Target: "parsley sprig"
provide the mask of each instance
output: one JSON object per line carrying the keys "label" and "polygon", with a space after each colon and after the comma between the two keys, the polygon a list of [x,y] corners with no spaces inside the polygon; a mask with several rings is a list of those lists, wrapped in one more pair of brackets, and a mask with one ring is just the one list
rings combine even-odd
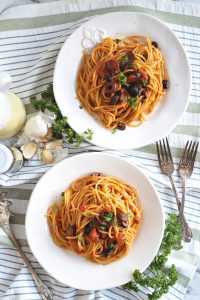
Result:
{"label": "parsley sprig", "polygon": [[53,86],[54,85],[50,84],[45,91],[41,93],[41,98],[40,100],[35,97],[30,97],[30,101],[35,108],[37,110],[41,110],[43,113],[45,109],[46,109],[55,114],[56,118],[52,125],[52,129],[53,137],[58,138],[58,139],[64,137],[65,137],[68,143],[73,144],[77,147],[79,147],[83,142],[85,138],[89,140],[92,140],[93,132],[90,128],[84,131],[82,135],[76,133],[69,125],[67,119],[67,117],[63,117],[59,108],[55,100],[53,90]]}
{"label": "parsley sprig", "polygon": [[167,269],[166,265],[168,258],[168,256],[172,250],[178,250],[182,248],[181,244],[182,238],[182,227],[175,214],[171,214],[166,222],[166,228],[165,226],[164,236],[159,250],[156,256],[150,265],[145,272],[141,273],[139,270],[135,270],[133,274],[133,280],[122,286],[126,289],[132,290],[138,293],[139,289],[139,285],[144,287],[153,289],[152,293],[148,295],[148,299],[153,300],[159,299],[162,295],[168,292],[170,286],[173,286],[176,282],[178,278],[178,273],[174,265],[172,265]]}

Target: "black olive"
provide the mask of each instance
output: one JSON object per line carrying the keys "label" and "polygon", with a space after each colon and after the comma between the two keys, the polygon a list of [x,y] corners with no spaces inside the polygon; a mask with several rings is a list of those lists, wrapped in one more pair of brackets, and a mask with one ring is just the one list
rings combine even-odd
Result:
{"label": "black olive", "polygon": [[128,58],[128,62],[133,62],[135,60],[135,56],[132,52],[128,52],[126,55]]}
{"label": "black olive", "polygon": [[132,74],[135,74],[136,70],[136,68],[134,66],[130,65],[129,66],[128,64],[127,69],[131,69],[129,70],[131,71],[125,72],[125,74],[127,77]]}
{"label": "black olive", "polygon": [[136,85],[129,85],[131,86],[127,86],[126,89],[129,94],[131,97],[135,97],[138,96],[139,90],[138,86]]}
{"label": "black olive", "polygon": [[104,249],[102,253],[103,253],[103,256],[107,257],[113,250],[114,249],[106,248],[108,249]]}
{"label": "black olive", "polygon": [[129,63],[129,62],[124,61],[120,61],[119,67],[121,72],[123,72],[127,67],[128,69]]}
{"label": "black olive", "polygon": [[121,224],[123,227],[128,227],[129,223],[128,220],[123,220],[122,219]]}
{"label": "black olive", "polygon": [[169,81],[168,80],[164,80],[162,81],[163,87],[163,89],[168,89],[169,87]]}
{"label": "black olive", "polygon": [[126,125],[124,123],[120,122],[119,121],[117,128],[118,129],[122,131],[126,129]]}
{"label": "black olive", "polygon": [[91,225],[89,222],[84,228],[84,232],[86,235],[90,235],[89,234],[91,230]]}
{"label": "black olive", "polygon": [[154,41],[153,40],[151,44],[156,48],[158,48],[158,46],[157,42]]}
{"label": "black olive", "polygon": [[112,105],[116,105],[119,99],[120,94],[118,92],[114,94],[111,98],[109,104]]}

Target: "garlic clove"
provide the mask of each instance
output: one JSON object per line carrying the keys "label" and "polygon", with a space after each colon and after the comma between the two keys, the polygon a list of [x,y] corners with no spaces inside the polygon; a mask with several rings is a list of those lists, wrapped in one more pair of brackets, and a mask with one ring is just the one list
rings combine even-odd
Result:
{"label": "garlic clove", "polygon": [[47,142],[52,138],[52,132],[51,128],[49,128],[45,136],[36,138],[36,142],[46,143]]}
{"label": "garlic clove", "polygon": [[64,149],[60,146],[54,149],[46,149],[41,152],[41,158],[44,162],[48,164],[55,163],[56,163],[67,157],[68,153],[68,149]]}
{"label": "garlic clove", "polygon": [[38,149],[38,145],[34,143],[28,143],[24,144],[21,148],[21,150],[25,159],[30,159],[36,154]]}
{"label": "garlic clove", "polygon": [[40,155],[42,160],[46,163],[49,164],[51,164],[53,162],[54,158],[52,152],[49,150],[43,150]]}
{"label": "garlic clove", "polygon": [[62,140],[55,140],[53,141],[47,142],[45,145],[45,149],[49,150],[53,150],[59,147],[62,147],[63,143],[62,145]]}

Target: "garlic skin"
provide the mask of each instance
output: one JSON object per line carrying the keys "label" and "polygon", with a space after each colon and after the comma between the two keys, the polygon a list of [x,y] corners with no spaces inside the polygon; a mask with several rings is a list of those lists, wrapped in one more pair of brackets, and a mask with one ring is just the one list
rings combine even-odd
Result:
{"label": "garlic skin", "polygon": [[54,141],[47,142],[45,145],[45,149],[49,150],[53,150],[59,147],[62,147],[63,145],[62,140],[52,140]]}
{"label": "garlic skin", "polygon": [[29,120],[28,119],[24,128],[24,132],[25,136],[26,136],[31,140],[36,139],[40,137],[44,137],[47,133],[48,131],[48,127],[47,123],[44,119],[41,114],[39,114],[32,116]]}
{"label": "garlic skin", "polygon": [[37,144],[33,143],[26,143],[28,144],[24,144],[21,148],[21,150],[23,154],[24,158],[29,160],[30,159],[37,153],[38,148]]}

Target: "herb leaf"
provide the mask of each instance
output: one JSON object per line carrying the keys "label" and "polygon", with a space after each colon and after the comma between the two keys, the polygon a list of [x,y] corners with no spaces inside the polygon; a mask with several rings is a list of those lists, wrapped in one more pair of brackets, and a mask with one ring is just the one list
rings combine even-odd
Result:
{"label": "herb leaf", "polygon": [[85,216],[88,216],[90,213],[90,211],[86,211],[88,210],[84,211],[82,214]]}
{"label": "herb leaf", "polygon": [[118,127],[112,129],[112,134],[114,134],[116,132],[117,128]]}
{"label": "herb leaf", "polygon": [[102,231],[106,231],[106,227],[107,226],[103,225],[100,227]]}
{"label": "herb leaf", "polygon": [[137,108],[138,105],[137,100],[137,96],[134,97],[130,98],[129,97],[128,102],[133,106],[131,107],[135,109],[136,108]]}
{"label": "herb leaf", "polygon": [[109,212],[105,212],[103,218],[104,218],[106,222],[110,222],[112,220],[113,214],[112,212],[107,213]]}
{"label": "herb leaf", "polygon": [[88,140],[92,140],[93,135],[93,131],[90,129],[86,129],[88,130],[84,131],[84,137],[88,139]]}
{"label": "herb leaf", "polygon": [[146,80],[141,80],[143,86],[146,87],[148,83],[148,81]]}
{"label": "herb leaf", "polygon": [[113,226],[118,226],[119,224],[118,220],[119,219],[115,218],[113,224],[115,225]]}
{"label": "herb leaf", "polygon": [[125,74],[121,73],[118,75],[119,80],[122,85],[125,85],[127,81],[127,76]]}
{"label": "herb leaf", "polygon": [[128,55],[127,57],[126,55],[122,57],[120,61],[123,62],[128,62],[129,60]]}
{"label": "herb leaf", "polygon": [[115,41],[118,45],[119,43],[121,40],[122,39],[116,38]]}
{"label": "herb leaf", "polygon": [[83,237],[79,235],[78,237],[78,241],[81,241],[79,242],[83,241]]}
{"label": "herb leaf", "polygon": [[178,278],[178,273],[174,265],[171,265],[168,269],[166,265],[168,258],[168,256],[172,250],[178,250],[182,248],[180,245],[182,240],[182,227],[175,214],[171,214],[166,222],[166,228],[165,226],[164,236],[159,250],[156,256],[150,265],[142,274],[139,270],[135,270],[133,274],[133,280],[122,286],[126,289],[132,290],[138,293],[139,289],[139,285],[152,288],[153,292],[150,294],[148,294],[148,299],[153,300],[159,299],[162,295],[168,292],[170,286],[173,286],[176,282]]}
{"label": "herb leaf", "polygon": [[78,134],[69,126],[68,122],[67,117],[63,117],[59,108],[55,100],[53,90],[53,86],[54,85],[50,84],[45,91],[41,93],[41,99],[36,99],[36,97],[30,97],[30,101],[35,108],[37,110],[41,110],[43,113],[45,109],[46,109],[55,114],[55,120],[52,124],[52,131],[53,137],[60,139],[61,138],[66,137],[67,142],[71,144],[75,144],[76,147],[79,147],[83,142],[85,137],[89,140],[92,140],[93,131],[91,129],[87,129],[83,134],[83,135]]}

